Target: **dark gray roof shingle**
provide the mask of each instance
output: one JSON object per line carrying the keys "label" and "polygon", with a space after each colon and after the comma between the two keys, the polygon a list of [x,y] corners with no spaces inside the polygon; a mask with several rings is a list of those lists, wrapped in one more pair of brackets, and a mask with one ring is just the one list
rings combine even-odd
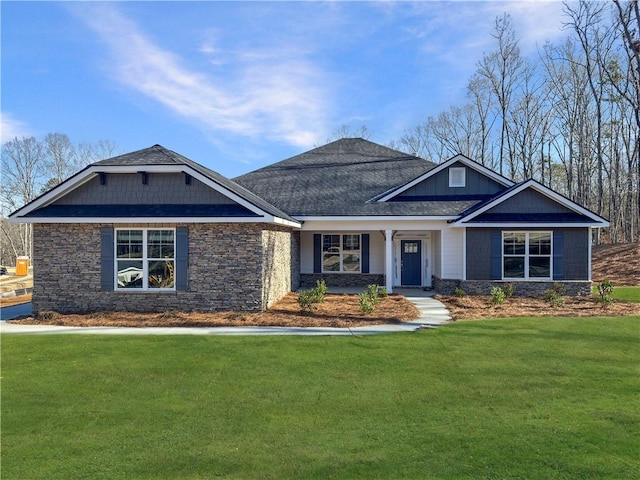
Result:
{"label": "dark gray roof shingle", "polygon": [[371,200],[383,193],[411,181],[438,165],[427,160],[358,138],[345,138],[235,178],[235,182],[245,187],[272,204],[293,216],[321,216],[394,215],[406,216],[423,215],[448,216],[456,215],[476,204],[480,200],[454,201],[426,201],[391,203],[378,203]]}

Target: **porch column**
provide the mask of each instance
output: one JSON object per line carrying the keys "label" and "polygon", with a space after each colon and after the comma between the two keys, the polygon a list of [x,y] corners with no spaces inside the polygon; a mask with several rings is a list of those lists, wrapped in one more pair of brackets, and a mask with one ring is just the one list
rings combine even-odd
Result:
{"label": "porch column", "polygon": [[389,230],[385,230],[385,274],[386,288],[388,293],[393,293],[393,248],[392,241],[393,231],[388,229]]}

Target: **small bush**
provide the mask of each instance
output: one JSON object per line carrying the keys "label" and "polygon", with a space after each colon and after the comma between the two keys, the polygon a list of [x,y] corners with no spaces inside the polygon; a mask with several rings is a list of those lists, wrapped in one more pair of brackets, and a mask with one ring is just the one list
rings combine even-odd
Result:
{"label": "small bush", "polygon": [[316,294],[319,303],[320,303],[325,300],[324,299],[328,291],[325,280],[319,278],[316,282],[316,286],[314,290]]}
{"label": "small bush", "polygon": [[505,301],[505,297],[506,299],[505,293],[503,289],[499,287],[493,287],[491,290],[491,298],[492,296],[491,303],[494,305],[502,305]]}
{"label": "small bush", "polygon": [[300,307],[303,312],[309,312],[313,311],[317,309],[319,303],[317,294],[315,290],[311,290],[301,291],[298,294],[298,303]]}
{"label": "small bush", "polygon": [[378,290],[378,295],[383,298],[387,297],[388,296],[388,292],[386,288],[387,287],[379,287]]}
{"label": "small bush", "polygon": [[510,298],[514,296],[515,291],[515,287],[516,286],[511,283],[507,283],[503,285],[503,290],[505,294],[506,298]]}
{"label": "small bush", "polygon": [[598,284],[598,290],[599,300],[603,305],[607,306],[613,303],[614,301],[613,293],[614,287],[612,282],[608,280],[604,280]]}
{"label": "small bush", "polygon": [[456,288],[454,291],[454,296],[461,298],[465,296],[466,294],[466,292],[460,287],[456,287]]}
{"label": "small bush", "polygon": [[566,289],[563,283],[554,282],[552,286],[552,290],[559,296],[565,296],[566,294]]}
{"label": "small bush", "polygon": [[379,301],[379,286],[376,284],[372,284],[367,286],[367,293],[375,304]]}
{"label": "small bush", "polygon": [[361,312],[366,315],[372,313],[375,309],[375,305],[376,301],[372,297],[369,291],[359,294],[359,304]]}
{"label": "small bush", "polygon": [[316,287],[310,290],[300,291],[298,295],[298,302],[302,311],[305,312],[310,312],[318,308],[318,304],[323,302],[328,291],[325,280],[316,280]]}
{"label": "small bush", "polygon": [[564,305],[564,299],[562,295],[558,293],[557,289],[551,288],[546,290],[543,295],[544,300],[548,302],[552,307],[560,307]]}

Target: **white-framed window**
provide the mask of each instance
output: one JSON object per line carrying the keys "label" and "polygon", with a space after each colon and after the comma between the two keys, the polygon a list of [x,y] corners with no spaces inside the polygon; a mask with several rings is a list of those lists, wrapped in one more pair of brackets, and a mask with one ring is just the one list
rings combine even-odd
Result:
{"label": "white-framed window", "polygon": [[466,181],[466,171],[465,167],[450,167],[449,170],[449,187],[465,187]]}
{"label": "white-framed window", "polygon": [[513,232],[503,232],[503,279],[544,279],[548,280],[552,278],[552,232],[544,231],[534,232],[517,231]]}
{"label": "white-framed window", "polygon": [[115,280],[116,290],[129,291],[175,291],[175,248],[176,240],[175,229],[166,228],[158,229],[130,229],[115,229]]}
{"label": "white-framed window", "polygon": [[361,234],[322,234],[322,272],[340,272],[359,273],[361,270]]}

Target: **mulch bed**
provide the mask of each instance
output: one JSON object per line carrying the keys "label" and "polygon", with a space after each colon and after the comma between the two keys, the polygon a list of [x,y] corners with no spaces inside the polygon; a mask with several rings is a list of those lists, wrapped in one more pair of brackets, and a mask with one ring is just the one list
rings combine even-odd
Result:
{"label": "mulch bed", "polygon": [[73,314],[65,315],[54,312],[43,312],[36,318],[32,317],[10,321],[13,323],[49,325],[80,326],[175,327],[271,326],[294,327],[337,327],[344,328],[379,324],[398,323],[415,320],[419,313],[415,306],[403,297],[398,295],[390,295],[380,300],[372,314],[366,315],[361,313],[357,295],[328,294],[317,310],[310,313],[301,312],[295,293],[291,293],[266,312],[256,313],[231,312],[215,313],[169,311],[161,313],[102,312],[82,315]]}
{"label": "mulch bed", "polygon": [[541,298],[525,297],[512,297],[507,299],[503,305],[492,305],[490,296],[468,296],[460,297],[439,295],[435,297],[442,302],[449,308],[453,320],[466,320],[488,318],[497,318],[523,316],[534,317],[566,316],[577,317],[614,316],[640,315],[640,303],[634,303],[617,300],[612,305],[604,306],[598,302],[596,297],[564,297],[564,306],[553,306],[547,301]]}

